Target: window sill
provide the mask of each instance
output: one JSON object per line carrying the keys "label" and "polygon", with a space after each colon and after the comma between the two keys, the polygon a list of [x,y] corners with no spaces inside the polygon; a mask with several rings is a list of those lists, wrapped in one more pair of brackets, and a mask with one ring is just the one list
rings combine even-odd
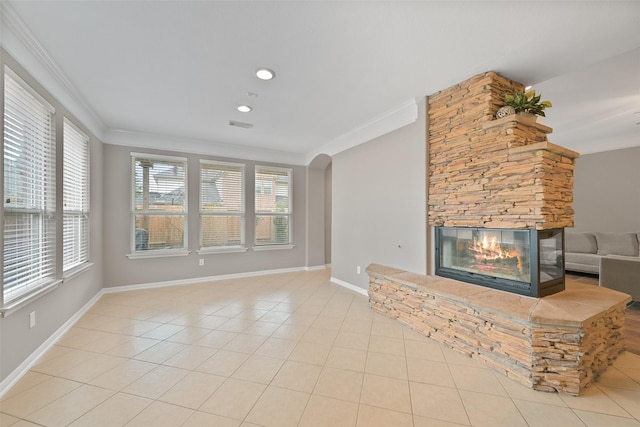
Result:
{"label": "window sill", "polygon": [[66,272],[63,273],[63,283],[65,283],[73,278],[90,269],[90,268],[95,264],[91,262],[87,262],[71,269]]}
{"label": "window sill", "polygon": [[196,251],[197,254],[202,255],[218,254],[235,253],[244,253],[249,249],[246,247],[226,247],[224,248],[206,248]]}
{"label": "window sill", "polygon": [[149,251],[149,253],[145,253],[141,252],[137,253],[132,253],[125,255],[130,259],[136,259],[155,258],[168,257],[187,256],[192,251],[184,250],[180,250],[178,251]]}
{"label": "window sill", "polygon": [[255,251],[263,251],[282,250],[286,250],[295,248],[295,245],[291,244],[287,244],[283,245],[271,245],[257,246],[253,246],[252,250]]}
{"label": "window sill", "polygon": [[15,312],[44,295],[56,289],[62,282],[62,280],[57,280],[31,293],[23,296],[15,300],[8,303],[0,308],[0,314],[2,318],[6,317]]}

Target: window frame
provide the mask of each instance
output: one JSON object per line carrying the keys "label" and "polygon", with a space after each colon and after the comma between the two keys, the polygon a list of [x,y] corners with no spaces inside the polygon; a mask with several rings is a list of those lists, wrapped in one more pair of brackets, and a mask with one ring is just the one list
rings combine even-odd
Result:
{"label": "window frame", "polygon": [[[287,212],[272,210],[259,210],[259,204],[257,200],[259,196],[274,196],[274,203],[277,203],[278,191],[278,187],[275,179],[272,180],[273,184],[268,186],[271,190],[268,195],[254,187],[254,213],[255,217],[254,242],[253,251],[287,249],[291,249],[295,247],[293,243],[293,168],[260,165],[256,165],[254,172],[254,183],[258,184],[259,180],[261,189],[265,188],[265,182],[263,178],[258,178],[258,174],[268,174],[273,173],[274,177],[285,172],[288,178],[287,189]],[[288,224],[287,231],[288,242],[279,243],[271,241],[267,242],[259,242],[258,237],[258,220],[262,217],[277,217],[286,215]]]}
{"label": "window frame", "polygon": [[[247,252],[246,240],[246,165],[241,163],[236,163],[212,160],[200,159],[199,180],[199,208],[200,222],[199,239],[200,247],[197,254]],[[227,210],[223,211],[206,211],[203,206],[204,192],[203,170],[207,168],[212,170],[216,170],[216,166],[220,170],[234,170],[240,173],[240,188],[236,190],[236,194],[240,195],[241,199],[240,204],[240,211]],[[204,229],[204,217],[239,217],[240,237],[240,243],[236,245],[219,245],[203,246],[204,237],[203,233]]]}
{"label": "window frame", "polygon": [[[90,231],[91,215],[90,201],[91,197],[90,186],[91,181],[90,176],[90,138],[67,117],[63,117],[63,229],[62,254],[62,263],[63,277],[67,278],[91,265],[91,235]],[[80,218],[80,222],[86,219],[86,223],[80,225],[79,236],[74,235],[74,244],[73,248],[74,258],[71,266],[65,256],[68,252],[66,236],[67,236],[67,224],[66,220],[68,215]],[[72,209],[67,206],[72,200],[67,199],[67,178],[75,181],[80,180],[81,184],[71,189],[75,193],[79,186],[81,191],[80,209]],[[71,157],[70,152],[71,148],[80,153],[80,159],[76,156]],[[80,160],[85,162],[83,167],[77,167]],[[66,138],[68,130],[70,137]],[[74,226],[78,225],[74,221]]]}
{"label": "window frame", "polygon": [[[185,256],[189,254],[188,245],[188,161],[186,157],[171,156],[147,153],[131,152],[130,157],[131,189],[130,198],[131,208],[131,222],[130,253],[126,256],[131,259],[142,258],[169,257],[172,256]],[[182,166],[184,170],[184,186],[182,208],[182,212],[178,212],[170,210],[164,210],[136,209],[136,163],[139,159],[152,161],[178,164]],[[183,230],[182,247],[139,250],[136,247],[136,215],[173,216],[183,216]]]}
{"label": "window frame", "polygon": [[[4,82],[3,98],[4,102],[3,119],[4,123],[3,144],[3,193],[4,197],[3,214],[3,283],[0,295],[0,311],[4,316],[10,309],[24,304],[39,295],[55,288],[61,281],[57,275],[57,219],[56,215],[57,203],[57,164],[56,109],[35,89],[5,64],[3,76]],[[7,219],[15,216],[17,225],[20,217],[26,215],[31,225],[23,230],[15,228],[15,232],[27,232],[28,238],[13,239],[17,245],[35,241],[27,251],[32,255],[34,247],[37,255],[29,257],[28,266],[21,262],[17,270],[7,263],[9,258],[17,257],[26,250],[16,245],[15,254],[8,243],[8,234],[11,226]],[[11,180],[7,159],[8,147],[17,152],[28,153],[30,167],[26,168],[17,161],[15,175]],[[30,190],[26,194],[21,190],[7,191],[10,185],[20,187],[26,184]],[[39,124],[38,117],[28,116],[30,109],[47,118]],[[10,96],[16,96],[14,110],[8,110]],[[14,193],[18,207],[9,206],[12,193]],[[35,131],[26,124],[37,124],[43,128]],[[43,129],[47,129],[40,138],[35,135]],[[15,85],[13,95],[8,89],[10,85]],[[6,276],[9,271],[14,273],[11,279]],[[9,286],[7,282],[13,279],[17,282]],[[29,170],[31,178],[27,182],[24,176],[29,176]],[[22,90],[26,93],[26,97],[21,97]],[[33,190],[39,186],[41,191]],[[19,277],[16,271],[22,271]],[[20,201],[21,197],[29,200]]]}

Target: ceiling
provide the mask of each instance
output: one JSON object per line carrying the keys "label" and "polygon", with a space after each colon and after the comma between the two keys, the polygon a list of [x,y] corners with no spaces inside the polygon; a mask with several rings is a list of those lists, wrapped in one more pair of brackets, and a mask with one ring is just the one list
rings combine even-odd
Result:
{"label": "ceiling", "polygon": [[[3,45],[11,54],[18,44],[6,31],[17,28],[30,43],[72,94],[68,100],[93,118],[92,130],[107,143],[147,144],[181,150],[180,141],[198,142],[196,150],[208,154],[240,152],[247,159],[267,152],[308,163],[310,153],[317,153],[388,114],[409,101],[431,94],[489,69],[533,87],[554,104],[544,123],[555,129],[549,140],[584,154],[640,145],[640,62],[640,2],[606,1],[541,2],[537,1],[419,1],[226,1],[4,1],[3,14],[13,22],[2,34]],[[261,65],[274,69],[277,75],[273,81],[259,81],[253,73]],[[251,130],[229,126],[230,120],[252,123]],[[254,111],[240,114],[236,106],[249,103]]]}

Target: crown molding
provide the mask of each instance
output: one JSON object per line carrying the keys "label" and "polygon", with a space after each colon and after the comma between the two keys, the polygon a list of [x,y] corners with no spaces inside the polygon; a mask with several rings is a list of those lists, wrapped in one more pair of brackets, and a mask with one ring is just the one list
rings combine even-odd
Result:
{"label": "crown molding", "polygon": [[218,156],[307,166],[319,155],[324,154],[332,156],[417,121],[418,115],[418,104],[416,99],[412,98],[367,122],[340,136],[323,146],[306,154],[295,153],[275,150],[260,149],[253,147],[224,143],[218,143],[210,141],[113,129],[108,130],[105,134],[104,142],[108,144],[148,148],[163,149],[173,151],[179,146],[180,151],[199,154],[209,154]]}
{"label": "crown molding", "polygon": [[[102,139],[106,126],[104,122],[77,88],[61,69],[56,62],[29,29],[8,1],[0,1],[0,15],[2,23],[2,34],[0,38],[2,45],[11,56],[19,63],[26,68],[33,77],[48,90],[72,113],[99,138]],[[25,67],[31,58],[39,64],[41,68]]]}
{"label": "crown molding", "polygon": [[412,98],[346,133],[336,138],[320,148],[305,154],[275,150],[263,149],[248,146],[216,142],[205,140],[147,133],[117,129],[110,129],[105,132],[104,142],[108,144],[174,151],[179,147],[179,151],[197,154],[208,154],[223,157],[307,166],[320,154],[332,156],[417,121],[418,115],[418,102]]}
{"label": "crown molding", "polygon": [[306,165],[304,154],[260,148],[250,146],[216,142],[208,140],[181,137],[115,129],[110,129],[105,132],[105,137],[103,141],[107,144],[160,150],[175,151],[189,153],[247,160],[268,162],[302,166]]}
{"label": "crown molding", "polygon": [[318,149],[309,152],[306,156],[306,164],[309,164],[317,156],[321,154],[326,154],[332,156],[400,128],[416,121],[418,117],[418,105],[416,99],[412,98],[379,115],[348,132],[336,138]]}

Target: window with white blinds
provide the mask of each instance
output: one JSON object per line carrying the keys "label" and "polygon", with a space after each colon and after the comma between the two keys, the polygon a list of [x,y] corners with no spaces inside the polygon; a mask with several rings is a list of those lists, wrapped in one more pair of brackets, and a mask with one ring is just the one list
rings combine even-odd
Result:
{"label": "window with white blinds", "polygon": [[4,304],[45,286],[55,281],[56,269],[55,207],[56,191],[55,185],[56,179],[55,133],[54,108],[9,69],[5,67],[4,116],[4,226],[3,299]]}
{"label": "window with white blinds", "polygon": [[187,159],[179,157],[132,153],[132,194],[133,200],[132,221],[133,225],[132,252],[140,254],[157,255],[187,252]]}
{"label": "window with white blinds", "polygon": [[284,245],[292,243],[291,233],[292,219],[292,169],[260,166],[256,166],[255,175],[255,242],[256,246],[265,245]]}
{"label": "window with white blinds", "polygon": [[200,242],[201,250],[212,249],[242,248],[245,244],[244,232],[245,212],[245,189],[244,180],[245,166],[241,164],[218,162],[201,160],[200,165]]}
{"label": "window with white blinds", "polygon": [[89,261],[89,215],[90,211],[89,178],[89,138],[65,117],[63,133],[63,225],[63,271],[68,271]]}

